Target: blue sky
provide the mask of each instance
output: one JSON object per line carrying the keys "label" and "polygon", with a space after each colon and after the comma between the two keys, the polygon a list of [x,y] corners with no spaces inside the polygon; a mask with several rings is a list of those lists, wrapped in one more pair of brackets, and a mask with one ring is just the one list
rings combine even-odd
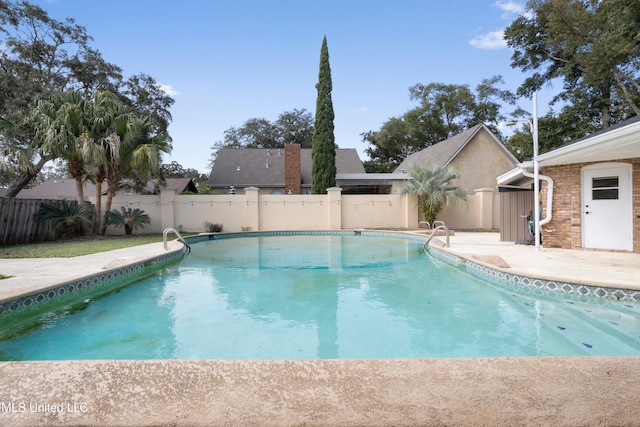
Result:
{"label": "blue sky", "polygon": [[[362,160],[366,159],[360,133],[379,129],[384,122],[416,106],[409,98],[408,88],[418,83],[468,84],[472,89],[485,78],[502,74],[506,83],[504,88],[514,89],[525,79],[521,72],[510,67],[511,52],[501,40],[502,30],[521,13],[525,0],[424,0],[368,1],[334,0],[316,1],[294,0],[199,0],[111,0],[102,2],[82,0],[31,0],[57,19],[72,17],[94,38],[92,46],[100,51],[106,60],[123,68],[125,77],[143,72],[153,76],[175,99],[169,131],[173,139],[173,153],[164,159],[206,172],[212,144],[224,139],[224,131],[232,126],[241,126],[248,118],[265,118],[274,122],[282,112],[305,108],[314,115],[320,51],[323,36],[327,36],[332,73],[336,144],[341,148],[357,148]],[[521,107],[530,110],[530,100],[521,100]]]}

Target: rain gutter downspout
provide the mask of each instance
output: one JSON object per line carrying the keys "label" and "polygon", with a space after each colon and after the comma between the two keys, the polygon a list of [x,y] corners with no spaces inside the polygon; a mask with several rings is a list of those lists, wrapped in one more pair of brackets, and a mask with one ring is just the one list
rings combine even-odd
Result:
{"label": "rain gutter downspout", "polygon": [[[551,221],[552,217],[552,209],[553,187],[553,182],[552,178],[544,175],[538,175],[539,179],[545,180],[548,185],[547,193],[546,214],[544,218],[539,221],[539,227],[547,224]],[[521,168],[522,172],[524,176],[535,179],[535,175],[524,168]]]}

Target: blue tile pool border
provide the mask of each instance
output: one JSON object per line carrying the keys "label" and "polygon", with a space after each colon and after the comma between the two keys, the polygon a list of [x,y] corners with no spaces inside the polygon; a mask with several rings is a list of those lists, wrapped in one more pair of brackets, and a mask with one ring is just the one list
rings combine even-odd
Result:
{"label": "blue tile pool border", "polygon": [[550,293],[555,295],[564,294],[569,296],[601,298],[605,299],[640,303],[640,291],[617,288],[597,286],[531,277],[507,272],[484,265],[453,254],[441,249],[431,246],[430,253],[436,258],[463,269],[475,276],[506,289],[535,296],[544,296]]}
{"label": "blue tile pool border", "polygon": [[150,274],[161,268],[179,261],[185,254],[187,250],[183,249],[153,258],[110,270],[102,273],[67,282],[60,285],[0,303],[0,317],[26,311],[41,312],[49,306],[56,307],[62,298],[70,302],[88,295],[106,293],[131,283],[146,275]]}

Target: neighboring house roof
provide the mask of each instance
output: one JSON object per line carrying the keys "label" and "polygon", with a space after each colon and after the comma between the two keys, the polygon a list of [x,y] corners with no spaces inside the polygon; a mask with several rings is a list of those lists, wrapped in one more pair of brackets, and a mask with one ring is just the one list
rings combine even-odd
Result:
{"label": "neighboring house roof", "polygon": [[486,132],[490,138],[513,164],[517,164],[517,159],[513,155],[495,136],[484,124],[479,124],[463,132],[452,137],[430,146],[405,158],[401,164],[396,168],[394,172],[408,172],[414,164],[430,163],[439,166],[446,166],[452,161],[479,132]]}
{"label": "neighboring house roof", "polygon": [[[50,179],[30,189],[24,189],[19,192],[17,197],[27,199],[60,199],[75,200],[77,196],[76,193],[75,180],[71,179]],[[166,185],[162,188],[174,188],[179,193],[186,191],[197,192],[197,188],[191,178],[166,178]],[[85,182],[83,186],[84,197],[95,196],[96,188],[94,184],[90,182]],[[154,191],[157,180],[150,180],[145,189],[150,193]],[[106,184],[103,184],[103,194],[106,194]]]}
{"label": "neighboring house roof", "polygon": [[[615,125],[574,141],[538,156],[539,167],[577,163],[591,163],[633,158],[640,158],[640,116],[636,116]],[[530,180],[530,178],[523,178],[522,169],[529,169],[533,167],[533,159],[519,164],[513,169],[498,177],[498,185],[504,185],[515,184]]]}
{"label": "neighboring house roof", "polygon": [[403,181],[411,178],[407,173],[338,173],[336,176],[337,187],[343,184],[348,184],[355,185],[353,184],[368,185],[372,184],[383,185],[390,185],[397,181]]}
{"label": "neighboring house roof", "polygon": [[[29,199],[62,199],[75,200],[77,196],[75,184],[75,180],[71,178],[67,179],[50,179],[32,188],[21,190],[15,197]],[[83,191],[85,196],[91,196],[95,195],[95,185],[89,181],[83,184]]]}
{"label": "neighboring house roof", "polygon": [[[218,151],[212,170],[208,179],[208,186],[214,188],[234,186],[239,188],[252,186],[259,187],[284,187],[284,149],[246,149],[223,148]],[[365,173],[364,167],[355,149],[336,149],[336,165],[337,173]],[[300,149],[300,162],[302,186],[308,188],[311,184],[311,171],[312,167],[311,154],[312,149]]]}

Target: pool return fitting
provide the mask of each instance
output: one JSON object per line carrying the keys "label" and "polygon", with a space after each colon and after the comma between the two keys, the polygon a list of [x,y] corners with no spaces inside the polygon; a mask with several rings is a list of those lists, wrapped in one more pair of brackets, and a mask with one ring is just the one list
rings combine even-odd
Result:
{"label": "pool return fitting", "polygon": [[168,248],[167,241],[167,237],[170,232],[173,232],[177,236],[179,241],[181,241],[186,247],[189,254],[191,252],[191,248],[190,246],[177,230],[173,228],[166,228],[163,232],[163,240],[164,248],[167,252]]}

